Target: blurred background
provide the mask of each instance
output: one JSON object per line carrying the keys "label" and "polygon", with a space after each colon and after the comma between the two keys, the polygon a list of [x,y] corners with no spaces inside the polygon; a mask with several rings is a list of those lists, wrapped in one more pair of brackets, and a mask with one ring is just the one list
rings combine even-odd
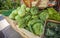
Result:
{"label": "blurred background", "polygon": [[18,7],[19,5],[20,7],[20,0],[0,0],[0,10],[5,9],[5,10],[8,9],[14,9]]}

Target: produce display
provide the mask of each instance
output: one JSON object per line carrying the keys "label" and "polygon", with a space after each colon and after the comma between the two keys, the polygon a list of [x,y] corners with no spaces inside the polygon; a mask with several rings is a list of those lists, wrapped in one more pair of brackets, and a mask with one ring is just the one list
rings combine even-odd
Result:
{"label": "produce display", "polygon": [[[60,21],[60,14],[53,8],[48,8],[43,10],[39,10],[39,8],[35,6],[34,6],[30,8],[26,7],[23,3],[20,8],[19,6],[17,9],[13,10],[11,14],[10,13],[9,18],[13,19],[14,20],[18,23],[18,27],[21,28],[23,28],[33,33],[34,33],[34,34],[39,36],[43,34],[44,30],[44,25],[46,20],[48,19],[57,20],[55,21]],[[48,35],[46,36],[50,35],[48,36],[52,35],[51,36],[55,35],[55,33],[50,31],[48,27],[48,29],[49,31],[46,33],[50,32],[49,33],[51,32],[53,34],[46,34]],[[57,27],[57,25],[52,23],[49,23],[48,25],[49,27],[49,24],[54,27]],[[59,33],[60,33],[60,32],[59,31]]]}

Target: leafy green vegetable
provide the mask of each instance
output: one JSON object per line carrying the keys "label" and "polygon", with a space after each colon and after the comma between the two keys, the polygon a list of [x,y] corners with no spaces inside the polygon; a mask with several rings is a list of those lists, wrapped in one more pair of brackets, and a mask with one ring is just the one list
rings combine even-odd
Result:
{"label": "leafy green vegetable", "polygon": [[39,16],[41,20],[45,21],[46,20],[49,18],[49,15],[47,10],[43,10]]}
{"label": "leafy green vegetable", "polygon": [[39,19],[38,15],[33,15],[32,18],[35,19]]}
{"label": "leafy green vegetable", "polygon": [[28,23],[28,26],[33,25],[36,23],[40,23],[41,22],[42,24],[42,21],[38,19],[32,19],[34,20],[30,20]]}
{"label": "leafy green vegetable", "polygon": [[48,8],[48,11],[50,15],[57,13],[57,11],[53,8]]}
{"label": "leafy green vegetable", "polygon": [[31,18],[31,15],[29,15],[23,18],[27,21],[25,22],[28,23]]}
{"label": "leafy green vegetable", "polygon": [[32,7],[30,11],[32,15],[35,15],[39,13],[39,11],[38,7]]}
{"label": "leafy green vegetable", "polygon": [[49,16],[50,16],[49,19],[51,19],[55,20],[60,21],[60,13],[58,13],[55,9],[51,8],[48,8]]}
{"label": "leafy green vegetable", "polygon": [[54,31],[52,31],[48,29],[47,28],[47,32],[46,35],[49,36],[54,36],[55,35]]}
{"label": "leafy green vegetable", "polygon": [[[41,31],[43,30],[43,25],[42,23],[41,20],[38,19],[34,19],[28,22],[28,26],[30,29],[31,32],[34,32],[36,35],[40,35],[40,33],[42,34],[42,32]],[[30,28],[31,26],[32,28]],[[32,30],[34,30],[32,31]],[[39,26],[39,27],[38,26]],[[37,27],[38,27],[38,28]]]}
{"label": "leafy green vegetable", "polygon": [[26,6],[23,4],[19,10],[18,13],[19,16],[21,17],[25,16],[26,12]]}
{"label": "leafy green vegetable", "polygon": [[14,19],[16,18],[14,17],[18,14],[17,10],[16,10],[12,11],[12,12],[9,17],[9,18]]}
{"label": "leafy green vegetable", "polygon": [[18,23],[19,27],[25,27],[25,20],[18,15],[15,17],[15,18]]}
{"label": "leafy green vegetable", "polygon": [[26,11],[29,12],[30,10],[30,8],[26,8]]}
{"label": "leafy green vegetable", "polygon": [[37,23],[35,24],[34,24],[33,28],[34,32],[36,35],[40,35],[43,34],[43,27],[42,23]]}
{"label": "leafy green vegetable", "polygon": [[60,27],[60,24],[55,23],[51,22],[48,22],[46,28],[47,28],[45,34],[46,38],[60,38],[60,29],[59,31]]}

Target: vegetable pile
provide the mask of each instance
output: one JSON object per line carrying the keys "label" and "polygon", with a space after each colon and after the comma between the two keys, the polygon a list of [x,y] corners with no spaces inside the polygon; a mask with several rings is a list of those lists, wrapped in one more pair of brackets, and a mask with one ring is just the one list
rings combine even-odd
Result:
{"label": "vegetable pile", "polygon": [[23,5],[20,6],[22,7],[19,7],[13,11],[12,12],[9,16],[9,18],[13,19],[13,20],[17,21],[18,25],[19,28],[23,28],[39,36],[39,35],[43,34],[44,30],[44,26],[45,20],[50,19],[51,19],[55,20],[60,21],[60,15],[56,10],[52,8],[48,8],[40,11],[38,7],[35,6],[30,8],[26,7],[23,3]]}
{"label": "vegetable pile", "polygon": [[46,38],[60,38],[60,24],[49,22],[48,21],[46,28],[46,33],[45,34]]}

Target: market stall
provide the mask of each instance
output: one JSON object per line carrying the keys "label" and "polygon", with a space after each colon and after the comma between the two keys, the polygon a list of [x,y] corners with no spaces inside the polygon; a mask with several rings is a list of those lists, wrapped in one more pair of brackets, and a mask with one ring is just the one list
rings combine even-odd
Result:
{"label": "market stall", "polygon": [[[15,31],[16,31],[24,38],[60,38],[60,29],[59,31],[60,27],[60,6],[59,2],[60,4],[59,0],[44,0],[46,1],[42,0],[21,0],[21,5],[18,7],[12,10],[3,12],[2,14],[4,17]],[[5,14],[5,12],[6,12],[6,13]]]}

